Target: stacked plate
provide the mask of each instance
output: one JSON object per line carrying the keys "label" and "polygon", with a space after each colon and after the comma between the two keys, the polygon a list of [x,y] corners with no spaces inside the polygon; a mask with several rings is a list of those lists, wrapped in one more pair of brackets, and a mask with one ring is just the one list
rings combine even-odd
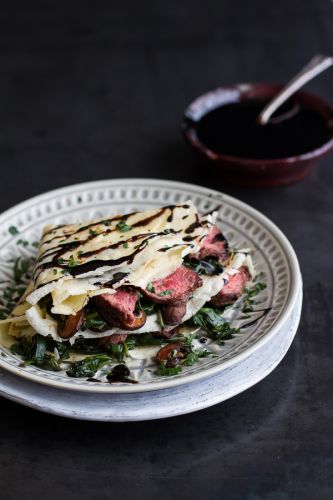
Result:
{"label": "stacked plate", "polygon": [[39,240],[42,227],[49,222],[61,224],[82,221],[117,213],[124,213],[184,202],[191,199],[200,212],[206,212],[218,207],[218,223],[233,247],[253,249],[253,259],[257,272],[262,274],[267,287],[259,305],[268,312],[251,326],[246,328],[225,343],[215,356],[202,359],[199,363],[184,369],[180,374],[169,377],[156,376],[150,368],[151,362],[148,355],[136,360],[135,373],[138,384],[100,384],[81,379],[71,379],[63,372],[48,372],[33,366],[21,366],[21,360],[4,347],[0,347],[0,394],[12,400],[46,412],[78,419],[109,421],[130,421],[163,418],[191,412],[216,404],[241,392],[263,379],[277,366],[289,348],[298,327],[302,303],[302,281],[297,258],[288,240],[274,224],[253,208],[227,195],[198,186],[168,181],[141,179],[123,179],[100,181],[76,185],[46,193],[20,204],[0,216],[0,290],[6,286],[10,273],[11,260],[19,255],[33,256],[33,247],[17,245],[17,235],[13,235],[8,231],[10,227],[18,228],[21,240],[34,241]]}

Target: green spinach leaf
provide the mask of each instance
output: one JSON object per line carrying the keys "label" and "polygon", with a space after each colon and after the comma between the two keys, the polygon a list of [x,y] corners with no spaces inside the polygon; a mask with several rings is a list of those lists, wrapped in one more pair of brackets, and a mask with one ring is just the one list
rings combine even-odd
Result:
{"label": "green spinach leaf", "polygon": [[194,315],[190,321],[191,325],[200,326],[213,336],[213,337],[218,343],[223,344],[224,340],[232,338],[234,334],[239,333],[239,329],[233,328],[230,325],[222,316],[221,312],[215,309],[207,307],[203,307]]}
{"label": "green spinach leaf", "polygon": [[189,267],[199,274],[212,275],[220,275],[223,271],[223,266],[219,263],[217,259],[212,258],[208,258],[201,260],[194,258],[185,257],[184,262],[185,266]]}
{"label": "green spinach leaf", "polygon": [[76,378],[80,378],[85,377],[89,378],[94,376],[98,370],[108,363],[111,363],[112,359],[108,355],[104,355],[93,355],[85,358],[77,362],[73,363],[69,370],[66,372],[68,376]]}

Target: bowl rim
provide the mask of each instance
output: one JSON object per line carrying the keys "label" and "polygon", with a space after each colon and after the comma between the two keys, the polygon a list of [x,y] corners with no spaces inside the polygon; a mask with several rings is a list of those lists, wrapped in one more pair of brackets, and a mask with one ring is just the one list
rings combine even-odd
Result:
{"label": "bowl rim", "polygon": [[[280,165],[283,163],[287,165],[309,160],[313,160],[322,156],[333,148],[333,108],[329,102],[308,91],[301,90],[295,93],[292,97],[298,96],[304,99],[316,104],[322,111],[331,116],[332,126],[332,137],[321,146],[308,152],[298,155],[294,155],[276,158],[252,158],[228,155],[214,151],[208,147],[202,142],[198,138],[194,124],[198,122],[202,117],[220,105],[221,101],[216,104],[212,105],[212,99],[217,97],[220,94],[231,94],[246,95],[255,90],[265,89],[273,92],[281,89],[284,85],[280,84],[261,82],[255,83],[240,83],[229,85],[216,87],[215,89],[208,91],[194,99],[186,108],[183,114],[183,119],[181,124],[181,128],[184,136],[190,145],[204,156],[210,160],[217,161],[225,161],[231,163],[237,164],[241,163],[245,166],[259,166],[263,164]],[[194,118],[195,113],[199,115],[198,118]],[[330,119],[327,116],[327,123]]]}

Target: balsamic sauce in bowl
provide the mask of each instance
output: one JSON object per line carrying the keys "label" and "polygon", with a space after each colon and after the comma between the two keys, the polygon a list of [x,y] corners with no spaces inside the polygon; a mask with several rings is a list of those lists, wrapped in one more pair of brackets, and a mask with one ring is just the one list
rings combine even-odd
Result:
{"label": "balsamic sauce in bowl", "polygon": [[244,158],[281,158],[304,154],[320,147],[331,138],[331,133],[327,127],[326,122],[316,111],[302,106],[295,106],[289,105],[281,107],[275,116],[282,120],[273,120],[265,125],[258,124],[256,120],[259,114],[268,102],[267,100],[252,100],[228,104],[217,108],[208,113],[198,122],[196,127],[198,139],[210,149],[216,152],[231,156],[236,156]]}
{"label": "balsamic sauce in bowl", "polygon": [[183,124],[183,132],[189,143],[207,159],[214,162],[218,173],[227,180],[247,185],[266,186],[285,184],[301,179],[310,171],[316,161],[333,147],[333,110],[327,103],[306,92],[298,92],[274,114],[269,123],[263,126],[257,123],[257,116],[281,87],[272,85],[258,84],[249,84],[225,88],[220,88],[199,98],[190,105],[185,112]]}

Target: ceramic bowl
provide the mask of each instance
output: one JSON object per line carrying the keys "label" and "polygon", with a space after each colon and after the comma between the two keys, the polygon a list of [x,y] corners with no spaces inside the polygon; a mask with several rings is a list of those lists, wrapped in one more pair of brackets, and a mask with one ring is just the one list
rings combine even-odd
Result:
{"label": "ceramic bowl", "polygon": [[224,155],[211,150],[199,140],[196,130],[197,123],[208,113],[221,106],[239,101],[252,100],[269,100],[281,89],[281,85],[261,84],[238,84],[230,87],[221,87],[205,94],[193,101],[185,111],[182,126],[183,134],[191,146],[204,158],[209,161],[216,174],[228,181],[242,185],[265,187],[276,186],[293,183],[302,179],[311,171],[321,158],[327,154],[333,147],[333,108],[326,102],[312,94],[302,91],[296,93],[293,98],[306,107],[312,109],[322,117],[326,123],[330,138],[318,148],[299,155],[280,158],[255,159]]}

